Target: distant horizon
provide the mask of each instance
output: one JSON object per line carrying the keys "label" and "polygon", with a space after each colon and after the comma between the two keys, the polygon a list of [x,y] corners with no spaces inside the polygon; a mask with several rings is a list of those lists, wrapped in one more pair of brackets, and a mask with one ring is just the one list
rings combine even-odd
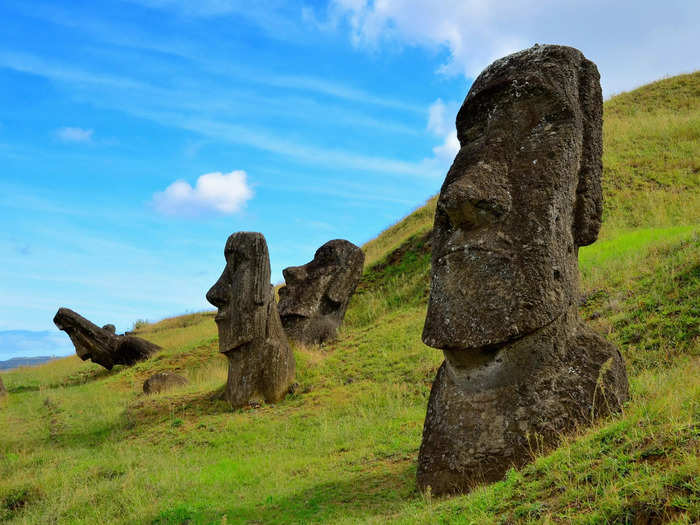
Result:
{"label": "distant horizon", "polygon": [[204,296],[224,267],[223,247],[228,236],[238,230],[260,231],[268,240],[273,282],[282,282],[282,268],[309,262],[318,246],[339,237],[361,245],[437,194],[459,146],[453,120],[474,78],[495,59],[542,42],[575,46],[598,65],[605,98],[671,75],[700,69],[700,39],[694,23],[700,16],[700,4],[673,0],[663,3],[625,1],[603,6],[580,1],[552,5],[539,2],[434,2],[386,3],[331,0],[278,1],[259,9],[228,0],[204,0],[195,4],[181,0],[100,0],[86,4],[8,0],[0,5],[0,196],[0,297],[0,356],[26,356],[26,348],[72,349],[69,338],[56,330],[51,321],[58,307],[67,306],[99,325],[111,322],[121,334],[142,318],[155,321],[185,312],[211,309]]}

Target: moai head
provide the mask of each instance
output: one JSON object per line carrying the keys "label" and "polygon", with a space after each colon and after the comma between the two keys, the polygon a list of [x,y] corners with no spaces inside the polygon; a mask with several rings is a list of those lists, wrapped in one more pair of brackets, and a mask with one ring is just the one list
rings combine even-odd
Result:
{"label": "moai head", "polygon": [[337,239],[326,243],[317,250],[312,261],[302,266],[290,267],[283,270],[286,285],[279,290],[279,312],[285,329],[290,337],[309,344],[318,343],[334,336],[344,317],[349,300],[361,277],[364,260],[364,254],[360,248],[347,240]]}
{"label": "moai head", "polygon": [[61,330],[67,333],[71,340],[78,356],[84,361],[89,359],[93,360],[103,358],[109,364],[108,368],[112,368],[113,364],[110,356],[113,354],[116,347],[116,335],[108,330],[97,326],[75,312],[67,308],[59,308],[53,320],[56,326]]}
{"label": "moai head", "polygon": [[273,298],[270,280],[270,267],[268,250],[264,235],[254,232],[237,232],[228,238],[225,249],[226,266],[217,282],[211,287],[206,296],[207,300],[219,309],[215,319],[218,328],[220,352],[225,353],[233,351],[255,340],[264,340],[266,333],[269,303]]}
{"label": "moai head", "polygon": [[[83,360],[90,360],[110,370],[117,364],[130,366],[139,361],[147,359],[155,352],[160,349],[160,347],[144,339],[135,336],[115,335],[113,325],[108,325],[103,329],[68,308],[59,308],[54,318],[54,322],[58,328],[68,334],[75,348],[77,355]],[[111,329],[105,329],[111,326]]]}
{"label": "moai head", "polygon": [[428,346],[454,351],[482,348],[503,344],[533,332],[557,319],[577,301],[577,249],[596,240],[602,215],[602,98],[597,67],[574,48],[547,45],[534,47],[494,62],[476,79],[457,116],[456,125],[461,148],[443,184],[437,206],[433,235],[431,292],[423,339]]}

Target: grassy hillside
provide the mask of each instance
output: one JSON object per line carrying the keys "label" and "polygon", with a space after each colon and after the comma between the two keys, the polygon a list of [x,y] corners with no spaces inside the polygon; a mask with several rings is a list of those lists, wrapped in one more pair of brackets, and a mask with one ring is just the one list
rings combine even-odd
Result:
{"label": "grassy hillside", "polygon": [[[139,327],[139,334],[165,347],[153,359],[130,368],[117,367],[111,372],[73,357],[1,375],[11,395],[0,405],[0,521],[23,523],[311,523],[315,522],[482,523],[692,523],[700,520],[700,357],[700,213],[698,176],[700,153],[700,73],[660,81],[606,101],[605,146],[605,220],[600,241],[580,251],[583,296],[581,314],[591,325],[620,346],[628,365],[633,398],[623,414],[567,437],[555,451],[533,450],[534,463],[468,495],[436,500],[415,490],[415,464],[430,386],[442,356],[420,342],[427,292],[434,199],[365,246],[368,262],[361,285],[352,300],[339,340],[322,348],[295,347],[299,388],[282,403],[235,411],[212,397],[226,379],[226,361],[217,351],[216,329],[211,314],[193,314]],[[160,370],[178,370],[190,379],[189,386],[154,396],[141,395],[142,380]]]}

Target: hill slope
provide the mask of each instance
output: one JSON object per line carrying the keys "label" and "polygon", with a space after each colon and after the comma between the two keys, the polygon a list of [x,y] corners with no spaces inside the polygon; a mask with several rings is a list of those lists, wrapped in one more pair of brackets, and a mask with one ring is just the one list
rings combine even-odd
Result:
{"label": "hill slope", "polygon": [[[165,348],[148,362],[110,372],[72,357],[2,375],[10,394],[0,409],[0,520],[27,523],[67,522],[212,523],[406,522],[507,523],[536,521],[566,523],[654,523],[664,521],[690,523],[700,520],[700,468],[698,457],[700,406],[699,326],[700,263],[698,162],[700,158],[700,73],[660,81],[606,101],[605,171],[606,213],[600,241],[580,251],[584,318],[622,348],[630,374],[632,399],[624,414],[564,440],[556,451],[533,450],[536,461],[505,479],[464,496],[436,500],[415,491],[415,465],[429,389],[442,355],[420,343],[427,293],[430,251],[428,239],[435,199],[364,246],[368,262],[362,283],[352,300],[339,341],[321,348],[296,348],[299,389],[279,405],[232,412],[225,403],[211,399],[226,379],[226,360],[217,353],[216,329],[211,314],[194,314],[140,327],[140,334]],[[178,370],[190,378],[190,386],[148,398],[140,393],[142,379],[160,370]]]}

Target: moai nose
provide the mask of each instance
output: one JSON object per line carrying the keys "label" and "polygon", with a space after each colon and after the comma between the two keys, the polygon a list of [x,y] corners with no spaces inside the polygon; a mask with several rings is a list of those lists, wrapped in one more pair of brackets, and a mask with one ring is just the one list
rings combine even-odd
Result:
{"label": "moai nose", "polygon": [[484,162],[479,162],[466,168],[462,176],[453,182],[442,193],[438,204],[447,214],[452,225],[457,228],[467,231],[501,220],[511,209],[511,196],[509,191],[505,168],[498,163],[488,164]]}
{"label": "moai nose", "polygon": [[209,303],[218,308],[223,308],[227,304],[229,300],[227,292],[227,286],[224,281],[224,275],[222,275],[206,294],[206,298]]}
{"label": "moai nose", "polygon": [[303,279],[304,270],[303,267],[298,266],[296,267],[288,267],[283,270],[283,276],[287,284],[290,284],[298,282]]}

